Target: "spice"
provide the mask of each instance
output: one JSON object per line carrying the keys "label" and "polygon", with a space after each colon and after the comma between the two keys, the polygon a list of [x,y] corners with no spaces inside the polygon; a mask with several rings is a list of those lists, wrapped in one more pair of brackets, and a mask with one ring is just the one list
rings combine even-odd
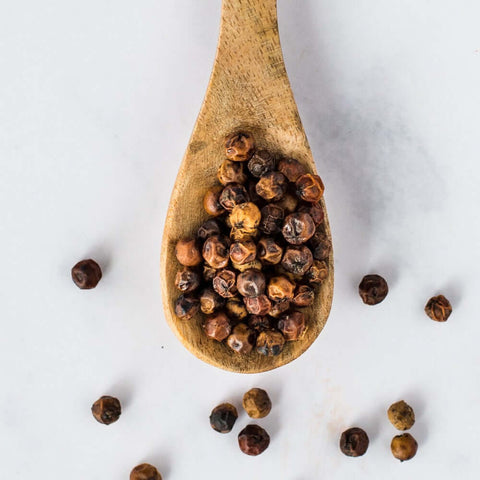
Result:
{"label": "spice", "polygon": [[228,265],[229,257],[230,242],[227,238],[222,235],[214,235],[207,238],[203,246],[202,254],[204,259],[207,264],[213,268],[218,269],[224,268]]}
{"label": "spice", "polygon": [[248,163],[248,168],[250,172],[253,176],[258,178],[275,169],[275,159],[273,155],[268,151],[264,150],[256,151]]}
{"label": "spice", "polygon": [[237,270],[242,273],[243,272],[250,269],[254,269],[261,270],[262,266],[262,265],[260,261],[256,259],[251,262],[248,262],[244,264],[238,264],[234,262],[232,262],[233,267]]}
{"label": "spice", "polygon": [[248,315],[248,313],[242,298],[238,295],[227,300],[225,307],[229,316],[234,319],[239,321],[245,319]]}
{"label": "spice", "polygon": [[393,426],[399,430],[408,430],[414,425],[415,421],[415,415],[413,409],[405,401],[401,400],[401,401],[395,403],[390,406],[387,413],[389,419]]}
{"label": "spice", "polygon": [[324,220],[324,212],[321,206],[318,202],[316,203],[311,203],[305,202],[298,208],[298,212],[305,213],[309,214],[314,222],[315,225],[318,226],[322,224]]}
{"label": "spice", "polygon": [[258,388],[252,388],[244,394],[242,403],[243,407],[249,416],[256,419],[266,417],[270,413],[272,406],[271,401],[266,391],[262,389]]}
{"label": "spice", "polygon": [[261,220],[259,228],[264,233],[268,235],[276,234],[281,231],[284,220],[284,210],[279,206],[275,204],[269,204],[261,209]]}
{"label": "spice", "polygon": [[249,134],[244,132],[241,132],[228,136],[225,141],[226,157],[230,160],[243,162],[249,160],[252,156],[254,152],[255,144],[253,137]]}
{"label": "spice", "polygon": [[296,181],[296,192],[298,197],[303,200],[309,202],[314,203],[319,202],[323,195],[324,191],[324,187],[323,183],[321,179],[318,175],[306,174],[299,177]]}
{"label": "spice", "polygon": [[332,247],[331,241],[330,240],[322,229],[317,228],[316,232],[309,242],[312,247],[313,255],[314,259],[319,260],[325,260],[329,257]]}
{"label": "spice", "polygon": [[264,452],[268,447],[270,442],[270,438],[267,432],[263,428],[259,426],[254,424],[250,424],[241,431],[238,436],[238,440],[239,446],[242,452],[248,455],[255,456],[260,454]]}
{"label": "spice", "polygon": [[256,297],[244,297],[244,302],[247,310],[250,314],[259,315],[264,315],[268,314],[271,308],[271,303],[266,295],[263,294]]}
{"label": "spice", "polygon": [[418,444],[414,437],[408,433],[403,433],[405,434],[395,436],[392,440],[391,445],[391,451],[394,457],[398,459],[403,462],[404,461],[409,460],[414,457],[416,453],[418,448]]}
{"label": "spice", "polygon": [[313,257],[312,253],[310,249],[304,245],[298,246],[288,246],[286,249],[281,262],[282,267],[287,271],[293,274],[298,275],[304,275],[313,264]]}
{"label": "spice", "polygon": [[293,312],[286,313],[280,316],[278,323],[278,328],[282,333],[286,340],[289,341],[296,340],[302,336],[306,329],[305,317],[303,313],[298,311],[291,311]]}
{"label": "spice", "polygon": [[223,190],[223,186],[214,186],[207,190],[204,196],[203,202],[204,210],[210,215],[215,217],[220,215],[224,213],[225,211],[219,200],[221,194]]}
{"label": "spice", "polygon": [[229,217],[231,223],[232,229],[236,229],[241,230],[246,232],[253,231],[258,228],[261,219],[261,215],[260,211],[256,205],[250,202],[247,202],[234,207]]}
{"label": "spice", "polygon": [[237,283],[237,287],[240,294],[245,297],[257,297],[264,293],[266,284],[265,277],[263,273],[260,270],[250,269],[238,275]]}
{"label": "spice", "polygon": [[308,271],[306,272],[305,277],[306,281],[311,284],[319,284],[323,282],[328,276],[328,266],[324,261],[314,260],[312,265]]}
{"label": "spice", "polygon": [[249,201],[249,196],[244,186],[240,184],[236,183],[231,183],[226,186],[222,191],[219,198],[219,202],[225,210],[230,211],[237,205],[245,203]]}
{"label": "spice", "polygon": [[200,301],[196,296],[191,293],[187,293],[179,296],[175,303],[175,313],[180,319],[184,320],[188,320],[198,313],[200,306]]}
{"label": "spice", "polygon": [[227,269],[223,269],[218,272],[213,279],[213,289],[221,296],[225,298],[229,298],[234,296],[237,292],[236,283],[236,275],[234,271]]}
{"label": "spice", "polygon": [[364,277],[359,285],[359,293],[364,303],[368,305],[376,305],[384,300],[388,293],[388,287],[387,283],[384,278],[379,275],[375,274],[371,274]]}
{"label": "spice", "polygon": [[217,272],[217,269],[214,268],[209,266],[208,264],[205,264],[203,268],[203,276],[204,280],[208,281],[212,281],[215,276]]}
{"label": "spice", "polygon": [[314,291],[312,287],[307,285],[297,285],[292,302],[295,306],[300,307],[306,307],[312,305],[314,300]]}
{"label": "spice", "polygon": [[284,158],[279,161],[278,166],[278,170],[291,182],[296,182],[299,177],[307,173],[307,168],[297,160],[292,158]]}
{"label": "spice", "polygon": [[102,272],[100,267],[97,262],[91,259],[87,259],[79,262],[71,268],[71,276],[74,283],[81,289],[92,289],[96,287],[102,277]]}
{"label": "spice", "polygon": [[257,252],[259,260],[264,263],[268,265],[274,265],[280,263],[283,255],[283,248],[276,242],[274,238],[268,237],[262,237],[259,241],[257,245]]}
{"label": "spice", "polygon": [[238,414],[236,409],[232,404],[228,403],[223,403],[214,408],[211,413],[209,418],[211,427],[216,431],[220,433],[228,433],[232,430],[235,423],[238,417]]}
{"label": "spice", "polygon": [[286,276],[280,275],[271,278],[269,282],[267,292],[270,299],[275,302],[279,302],[283,300],[290,300],[294,297],[295,283],[288,279]]}
{"label": "spice", "polygon": [[247,176],[244,172],[244,167],[243,163],[231,161],[232,160],[225,160],[218,169],[217,173],[217,177],[219,181],[222,185],[226,185],[230,183],[234,183],[243,184],[247,181]]}
{"label": "spice", "polygon": [[237,353],[242,354],[249,354],[252,350],[254,346],[255,342],[255,334],[245,323],[240,323],[235,326],[231,335],[227,339],[227,344],[231,349]]}
{"label": "spice", "polygon": [[256,191],[259,196],[268,201],[273,201],[280,200],[285,193],[287,189],[288,184],[287,180],[284,175],[279,172],[268,172],[260,178],[256,186]]}
{"label": "spice", "polygon": [[445,322],[449,317],[452,312],[452,307],[450,303],[447,298],[442,295],[439,295],[434,297],[430,298],[425,307],[425,313],[433,320],[439,322]]}
{"label": "spice", "polygon": [[230,258],[233,263],[242,265],[254,261],[256,257],[257,252],[257,248],[255,244],[252,240],[245,240],[232,243],[230,247]]}
{"label": "spice", "polygon": [[177,242],[175,250],[176,257],[179,263],[185,266],[191,267],[199,265],[202,261],[202,257],[196,241],[195,239],[182,239]]}
{"label": "spice", "polygon": [[354,427],[343,432],[340,439],[340,450],[346,455],[352,457],[356,457],[364,455],[368,448],[369,444],[369,439],[365,431],[360,428]]}
{"label": "spice", "polygon": [[[271,326],[271,322],[268,316],[254,315],[250,315],[248,319],[248,325],[251,329],[257,333],[259,333],[270,328]],[[258,346],[258,341],[257,344]]]}
{"label": "spice", "polygon": [[213,315],[208,316],[204,321],[202,326],[205,333],[209,338],[216,340],[220,342],[226,339],[230,335],[231,331],[231,323],[228,317],[222,311]]}
{"label": "spice", "polygon": [[299,201],[299,200],[295,193],[288,190],[288,188],[287,187],[287,191],[283,197],[279,200],[275,202],[276,205],[280,207],[287,213],[292,213],[296,211]]}
{"label": "spice", "polygon": [[223,307],[225,303],[225,299],[219,295],[211,288],[205,288],[201,293],[199,298],[200,304],[200,308],[203,313],[208,315],[213,313],[217,310]]}
{"label": "spice", "polygon": [[201,280],[200,276],[198,272],[188,267],[184,267],[183,269],[178,271],[175,278],[175,286],[181,291],[185,293],[190,292],[198,288]]}
{"label": "spice", "polygon": [[287,216],[282,229],[282,233],[286,241],[294,245],[299,245],[307,242],[314,234],[316,228],[311,216],[307,213],[292,213]]}
{"label": "spice", "polygon": [[102,396],[92,405],[91,410],[94,417],[98,422],[106,425],[110,425],[118,420],[121,414],[121,406],[120,402],[117,398],[110,396]]}
{"label": "spice", "polygon": [[149,464],[145,463],[137,466],[131,471],[130,476],[130,480],[162,480],[162,477],[156,468]]}
{"label": "spice", "polygon": [[281,332],[277,330],[273,329],[268,329],[270,330],[265,330],[259,333],[256,343],[256,349],[259,354],[267,356],[276,356],[280,354],[283,350],[285,343],[285,339]]}
{"label": "spice", "polygon": [[269,312],[267,313],[272,317],[277,318],[279,317],[290,308],[290,301],[286,299],[276,302],[272,302],[272,304]]}
{"label": "spice", "polygon": [[209,237],[215,235],[221,235],[221,228],[220,224],[218,220],[213,218],[204,222],[199,228],[197,232],[197,236],[200,240],[205,241]]}

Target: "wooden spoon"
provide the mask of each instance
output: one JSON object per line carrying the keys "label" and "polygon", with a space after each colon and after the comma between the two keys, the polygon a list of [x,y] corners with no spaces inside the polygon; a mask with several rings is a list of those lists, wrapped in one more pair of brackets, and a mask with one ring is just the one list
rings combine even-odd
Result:
{"label": "wooden spoon", "polygon": [[[258,146],[300,160],[315,174],[316,169],[286,73],[278,32],[276,0],[223,0],[221,25],[216,58],[204,101],[178,174],[171,198],[166,220],[161,253],[161,273],[164,308],[167,322],[184,345],[199,358],[215,366],[235,372],[254,373],[265,371],[281,366],[297,358],[311,345],[325,325],[331,306],[333,290],[333,255],[329,260],[329,275],[320,288],[313,306],[305,310],[309,326],[302,339],[287,343],[282,353],[275,357],[266,357],[256,353],[244,356],[234,352],[224,345],[206,337],[201,327],[201,316],[185,321],[175,316],[174,303],[179,294],[174,285],[175,274],[180,267],[174,253],[175,245],[179,238],[194,236],[197,229],[208,216],[203,209],[203,197],[207,189],[215,183],[217,169],[225,158],[224,147],[224,136],[240,129],[253,133]],[[330,232],[327,216],[325,214],[325,229],[330,238]]]}

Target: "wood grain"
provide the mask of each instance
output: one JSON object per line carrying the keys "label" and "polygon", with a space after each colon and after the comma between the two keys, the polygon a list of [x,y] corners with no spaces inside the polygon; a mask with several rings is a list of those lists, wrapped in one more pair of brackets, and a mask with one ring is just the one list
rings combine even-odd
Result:
{"label": "wood grain", "polygon": [[[288,342],[283,352],[278,357],[265,357],[256,353],[246,356],[237,354],[224,345],[207,338],[201,328],[201,315],[189,321],[182,321],[174,314],[174,303],[179,294],[174,285],[174,278],[179,266],[174,253],[175,244],[179,238],[193,235],[207,216],[202,207],[204,192],[216,182],[217,169],[224,159],[224,137],[233,131],[241,129],[252,132],[259,146],[284,155],[296,158],[307,166],[312,172],[316,171],[313,159],[286,73],[279,38],[275,0],[223,0],[220,32],[216,58],[204,101],[174,186],[166,220],[161,253],[161,279],[165,316],[171,328],[186,347],[199,358],[215,366],[235,372],[256,373],[279,367],[297,358],[312,344],[325,325],[331,306],[333,290],[333,253],[329,260],[330,269],[329,276],[321,286],[313,307],[305,311],[309,319],[309,326],[303,338],[295,342]],[[330,236],[329,219],[325,216],[326,233]]]}

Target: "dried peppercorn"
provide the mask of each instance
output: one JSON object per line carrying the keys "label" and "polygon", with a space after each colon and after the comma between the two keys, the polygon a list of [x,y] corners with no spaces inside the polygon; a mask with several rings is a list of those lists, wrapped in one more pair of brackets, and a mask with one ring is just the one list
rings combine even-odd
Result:
{"label": "dried peppercorn", "polygon": [[235,206],[245,203],[249,202],[249,196],[244,186],[240,184],[236,183],[231,183],[224,187],[219,197],[219,202],[224,209],[228,211],[232,211]]}
{"label": "dried peppercorn", "polygon": [[121,414],[121,406],[120,402],[117,398],[110,396],[102,396],[92,405],[91,410],[94,417],[98,422],[106,425],[110,425],[118,420]]}
{"label": "dried peppercorn", "polygon": [[272,404],[268,394],[265,390],[258,388],[252,388],[244,394],[242,402],[243,407],[249,416],[256,419],[265,417],[271,412]]}
{"label": "dried peppercorn", "polygon": [[303,200],[309,202],[314,203],[319,202],[323,195],[324,191],[324,186],[321,178],[317,175],[308,174],[304,174],[296,180],[296,192],[298,197]]}
{"label": "dried peppercorn", "polygon": [[214,186],[207,190],[204,196],[203,203],[204,209],[208,214],[216,217],[224,213],[225,211],[219,200],[221,194],[223,190],[223,186]]}
{"label": "dried peppercorn", "polygon": [[144,463],[137,466],[131,471],[130,476],[130,480],[162,480],[162,477],[156,468],[150,464]]}
{"label": "dried peppercorn", "polygon": [[219,311],[218,313],[208,316],[204,321],[202,326],[205,333],[208,337],[215,340],[220,342],[226,339],[230,334],[232,329],[230,320],[225,313]]}
{"label": "dried peppercorn", "polygon": [[236,281],[236,273],[232,270],[224,269],[219,271],[213,279],[213,289],[221,296],[225,298],[229,298],[234,296],[237,292]]}
{"label": "dried peppercorn", "polygon": [[251,424],[246,427],[240,432],[238,436],[238,440],[239,446],[242,452],[246,454],[251,456],[255,456],[260,454],[264,452],[268,447],[270,442],[270,438],[267,432],[261,427],[257,425]]}
{"label": "dried peppercorn", "polygon": [[278,324],[278,329],[280,330],[287,341],[297,340],[302,336],[306,329],[305,317],[303,313],[298,311],[294,311],[292,312],[283,314],[279,319]]}
{"label": "dried peppercorn", "polygon": [[175,251],[176,257],[179,263],[185,266],[191,267],[199,265],[202,261],[202,257],[196,241],[195,239],[181,239],[176,243]]}
{"label": "dried peppercorn", "polygon": [[304,245],[298,246],[288,246],[286,249],[281,262],[282,267],[287,271],[295,275],[304,275],[313,264],[313,257],[312,253],[309,248]]}
{"label": "dried peppercorn", "polygon": [[280,263],[283,255],[283,248],[273,238],[269,237],[262,237],[259,241],[257,245],[257,254],[260,261],[268,265],[274,265]]}
{"label": "dried peppercorn", "polygon": [[269,312],[268,313],[271,317],[278,318],[290,308],[290,301],[288,300],[281,300],[283,301],[276,302],[272,302],[272,304]]}
{"label": "dried peppercorn", "polygon": [[244,171],[244,166],[242,163],[229,160],[225,160],[220,166],[217,172],[217,177],[219,181],[222,185],[226,185],[230,183],[234,183],[243,184],[247,181],[247,176]]}
{"label": "dried peppercorn", "polygon": [[328,267],[325,261],[314,260],[312,265],[305,275],[305,279],[308,283],[313,284],[319,284],[323,282],[328,276]]}
{"label": "dried peppercorn", "polygon": [[440,295],[430,298],[426,305],[424,310],[428,317],[435,321],[440,322],[445,322],[449,317],[452,312],[452,307],[450,303],[447,298],[442,295]]}
{"label": "dried peppercorn", "polygon": [[345,431],[341,434],[340,443],[340,450],[346,455],[352,457],[356,457],[361,456],[365,454],[368,448],[369,444],[369,439],[366,433],[363,429],[357,427],[353,427]]}
{"label": "dried peppercorn", "polygon": [[214,268],[209,266],[210,265],[206,264],[203,267],[203,276],[204,280],[208,281],[212,281],[215,276],[217,272],[217,269]]}
{"label": "dried peppercorn", "polygon": [[231,228],[246,232],[253,231],[258,228],[261,218],[261,213],[257,206],[251,202],[248,202],[235,206],[230,214],[229,219],[231,224]]}
{"label": "dried peppercorn", "polygon": [[200,308],[203,313],[208,315],[213,313],[217,310],[223,307],[225,303],[225,299],[219,295],[211,288],[205,288],[201,293],[199,298],[200,304]]}
{"label": "dried peppercorn", "polygon": [[314,300],[314,289],[307,285],[297,285],[292,302],[295,306],[300,307],[306,307],[312,305]]}
{"label": "dried peppercorn", "polygon": [[231,239],[234,241],[245,241],[254,239],[258,234],[258,230],[256,229],[246,229],[232,228],[230,232]]}
{"label": "dried peppercorn", "polygon": [[329,257],[332,247],[331,241],[323,230],[317,228],[317,230],[314,235],[309,242],[312,247],[314,259],[319,260],[325,260]]}
{"label": "dried peppercorn", "polygon": [[252,135],[248,133],[243,132],[239,132],[231,135],[226,138],[225,143],[226,153],[226,157],[230,160],[243,162],[249,160],[252,156],[254,152],[255,148],[255,143]]}
{"label": "dried peppercorn", "polygon": [[102,277],[102,272],[100,267],[97,262],[91,259],[87,259],[79,262],[72,267],[71,272],[71,276],[74,283],[81,289],[92,289],[96,287]]}
{"label": "dried peppercorn", "polygon": [[238,321],[245,319],[248,315],[248,312],[246,308],[242,298],[237,295],[227,300],[225,306],[227,312],[230,317]]}
{"label": "dried peppercorn", "polygon": [[198,313],[200,306],[200,302],[198,298],[194,295],[190,293],[186,293],[179,296],[175,303],[175,313],[180,319],[184,320],[188,320]]}
{"label": "dried peppercorn", "polygon": [[281,231],[283,225],[284,219],[284,209],[275,204],[268,204],[261,209],[261,220],[259,228],[262,232],[268,235],[276,234]]}
{"label": "dried peppercorn", "polygon": [[307,242],[314,234],[316,228],[311,216],[307,213],[293,213],[288,215],[285,219],[282,230],[283,236],[288,243],[295,245],[299,245]]}
{"label": "dried peppercorn", "polygon": [[324,220],[324,212],[320,203],[310,203],[306,202],[298,208],[298,212],[302,213],[306,213],[310,215],[316,226],[318,226],[322,224]]}
{"label": "dried peppercorn", "polygon": [[260,270],[250,269],[239,274],[237,280],[237,287],[240,294],[245,297],[257,297],[264,293],[266,284],[265,277],[263,273]]}
{"label": "dried peppercorn", "polygon": [[275,202],[276,205],[282,208],[283,208],[286,213],[292,213],[296,211],[299,202],[298,198],[294,192],[290,192],[287,188],[287,191],[283,197],[279,200]]}
{"label": "dried peppercorn", "polygon": [[243,272],[249,269],[254,269],[261,270],[262,266],[261,262],[258,260],[253,260],[255,261],[244,263],[246,264],[238,264],[234,262],[232,262],[233,267],[240,272]]}
{"label": "dried peppercorn", "polygon": [[280,354],[283,350],[285,343],[285,339],[282,333],[277,330],[273,329],[268,329],[270,330],[265,330],[259,333],[256,343],[256,351],[260,354],[266,356],[276,356]]}
{"label": "dried peppercorn", "polygon": [[255,335],[253,331],[247,325],[243,323],[239,323],[234,327],[232,332],[227,339],[227,344],[231,349],[237,353],[242,354],[249,354],[252,350],[255,344]]}
{"label": "dried peppercorn", "polygon": [[229,256],[230,242],[227,238],[222,235],[214,235],[207,238],[205,242],[204,242],[202,254],[205,261],[210,267],[217,269],[225,268],[228,264],[229,260]]}
{"label": "dried peppercorn", "polygon": [[284,158],[279,161],[278,166],[278,170],[291,182],[296,182],[299,177],[307,173],[306,167],[297,160],[292,158]]}
{"label": "dried peppercorn", "polygon": [[268,314],[271,308],[271,303],[266,295],[263,294],[256,297],[244,297],[244,302],[247,310],[250,314],[257,315],[264,315]]}
{"label": "dried peppercorn", "polygon": [[379,275],[375,274],[365,275],[359,285],[359,293],[364,303],[368,305],[376,305],[384,300],[388,293],[388,287],[387,283],[384,278]]}
{"label": "dried peppercorn", "polygon": [[255,260],[257,252],[257,248],[255,244],[252,240],[246,240],[242,241],[231,243],[230,250],[230,258],[233,264],[240,264],[240,265],[252,262]]}
{"label": "dried peppercorn", "polygon": [[408,433],[403,433],[405,434],[398,435],[393,438],[391,444],[391,451],[394,457],[398,459],[403,462],[404,461],[409,460],[414,457],[417,452],[418,444],[414,437]]}
{"label": "dried peppercorn", "polygon": [[259,196],[268,201],[275,201],[280,200],[287,190],[288,182],[284,175],[279,172],[269,172],[262,176],[259,180],[256,186],[256,191]]}
{"label": "dried peppercorn", "polygon": [[201,225],[197,231],[197,236],[200,240],[205,241],[209,237],[215,235],[220,235],[222,230],[219,221],[216,219],[209,219]]}
{"label": "dried peppercorn", "polygon": [[412,407],[408,405],[405,401],[401,400],[401,401],[395,403],[390,406],[387,412],[388,417],[393,426],[399,430],[408,430],[414,425],[415,421],[415,415]]}
{"label": "dried peppercorn", "polygon": [[274,157],[269,151],[261,150],[254,153],[254,154],[248,163],[248,169],[253,176],[258,178],[275,169],[275,164],[276,162]]}
{"label": "dried peppercorn", "polygon": [[294,297],[295,283],[290,280],[285,276],[280,275],[270,278],[268,285],[267,292],[268,296],[271,300],[275,302],[279,302],[285,300],[290,300]]}
{"label": "dried peppercorn", "polygon": [[175,278],[175,286],[181,291],[187,293],[195,290],[199,287],[201,280],[200,276],[198,272],[189,267],[184,267],[183,269],[178,271]]}
{"label": "dried peppercorn", "polygon": [[235,423],[238,417],[238,414],[236,409],[232,404],[228,403],[223,403],[214,408],[211,413],[209,418],[211,427],[216,431],[220,433],[228,433],[232,430]]}
{"label": "dried peppercorn", "polygon": [[271,322],[268,316],[254,315],[250,315],[248,318],[248,325],[251,329],[257,333],[259,333],[264,330],[270,329],[271,327]]}

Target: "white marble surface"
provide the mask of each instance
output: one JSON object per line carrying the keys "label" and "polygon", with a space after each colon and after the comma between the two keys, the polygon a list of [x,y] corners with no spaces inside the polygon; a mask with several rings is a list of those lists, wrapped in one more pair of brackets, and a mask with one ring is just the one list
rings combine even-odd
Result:
{"label": "white marble surface", "polygon": [[[272,478],[288,480],[339,479],[475,479],[480,469],[478,454],[480,385],[478,296],[480,173],[480,2],[473,0],[405,0],[401,1],[279,0],[279,21],[287,68],[320,173],[324,179],[335,248],[336,288],[332,313],[325,330],[307,353],[290,365],[263,375],[239,376],[203,364],[184,349],[164,322],[159,287],[159,251],[163,224],[170,192],[205,90],[214,56],[220,9],[220,0],[64,1],[3,0],[0,4],[0,250],[3,258],[0,279],[0,443],[2,479],[57,478],[100,480],[127,479],[131,467],[146,460],[157,465],[166,480]],[[260,422],[271,433],[271,446],[261,457],[249,458],[237,450],[236,435],[249,421],[242,413],[232,435],[217,435],[208,425],[208,412],[218,403],[230,399],[239,406],[243,392],[254,385],[268,389],[275,405],[270,416]],[[417,457],[401,465],[388,450],[395,431],[386,418],[386,407],[402,397],[416,409],[417,422],[411,432],[420,442]],[[69,278],[69,269],[79,258],[94,256],[104,267],[104,278],[94,291],[78,291]],[[355,291],[361,276],[374,271],[386,276],[392,292],[378,307],[364,307]],[[372,439],[368,453],[358,460],[342,456],[337,445],[340,432],[353,424],[365,428]],[[119,422],[106,428],[93,420],[89,406],[100,394],[119,395],[125,410]],[[435,324],[422,313],[427,298],[441,291],[452,300],[454,312],[447,324]]]}

